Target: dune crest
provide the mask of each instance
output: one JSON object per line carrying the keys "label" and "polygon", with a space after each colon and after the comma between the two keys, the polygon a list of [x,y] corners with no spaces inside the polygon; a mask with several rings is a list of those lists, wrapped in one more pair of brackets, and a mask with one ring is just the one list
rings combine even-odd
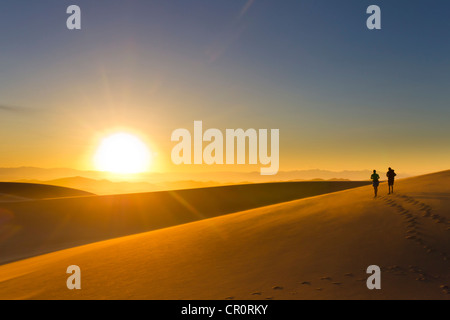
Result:
{"label": "dune crest", "polygon": [[103,196],[92,196],[0,204],[0,264],[41,254],[102,240],[159,229],[257,207],[341,190],[368,184],[368,182],[288,182],[284,183],[276,183],[241,185],[137,194],[130,194]]}
{"label": "dune crest", "polygon": [[90,196],[95,194],[84,191],[66,187],[42,184],[32,183],[10,182],[0,182],[0,202],[7,202],[22,201],[35,200],[59,198],[71,197]]}

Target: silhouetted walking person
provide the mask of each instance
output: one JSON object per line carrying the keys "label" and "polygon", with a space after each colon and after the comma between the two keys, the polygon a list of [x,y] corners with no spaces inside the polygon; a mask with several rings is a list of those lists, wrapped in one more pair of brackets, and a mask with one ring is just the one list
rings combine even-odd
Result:
{"label": "silhouetted walking person", "polygon": [[376,173],[376,170],[373,170],[373,174],[371,176],[372,181],[373,179],[373,184],[375,197],[377,197],[377,193],[378,189],[380,176]]}
{"label": "silhouetted walking person", "polygon": [[393,192],[394,181],[396,174],[393,169],[392,170],[389,166],[388,173],[387,171],[386,176],[388,177],[388,181],[389,193],[387,194],[390,194],[392,188],[392,194]]}

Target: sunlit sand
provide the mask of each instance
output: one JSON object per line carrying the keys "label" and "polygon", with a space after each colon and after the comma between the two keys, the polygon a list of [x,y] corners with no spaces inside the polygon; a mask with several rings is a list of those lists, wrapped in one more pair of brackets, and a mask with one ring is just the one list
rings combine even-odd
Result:
{"label": "sunlit sand", "polygon": [[[449,268],[450,238],[450,171],[400,180],[396,184],[395,194],[388,196],[386,183],[380,184],[378,200],[373,198],[371,185],[257,208],[171,226],[147,232],[93,243],[29,258],[0,266],[0,298],[57,299],[392,299],[448,299]],[[67,290],[65,268],[74,264],[80,266],[82,274],[82,290]],[[381,290],[367,290],[365,269],[370,265],[379,265],[382,271]],[[89,218],[85,215],[73,227],[87,226],[104,216],[106,212],[93,213]],[[82,198],[55,200],[68,207]],[[103,205],[121,205],[106,196]],[[38,224],[40,219],[22,214],[19,219],[31,219]],[[98,233],[108,233],[109,226],[105,225]],[[61,229],[68,222],[62,216]],[[121,229],[128,227],[121,219]],[[130,207],[130,215],[137,207]]]}

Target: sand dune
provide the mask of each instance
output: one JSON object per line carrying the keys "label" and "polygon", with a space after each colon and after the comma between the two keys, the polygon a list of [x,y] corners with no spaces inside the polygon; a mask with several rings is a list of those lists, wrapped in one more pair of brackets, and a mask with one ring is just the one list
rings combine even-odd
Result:
{"label": "sand dune", "polygon": [[[386,184],[380,184],[380,197],[374,200],[369,186],[263,207],[130,236],[95,243],[52,253],[0,266],[0,298],[65,299],[309,299],[448,299],[449,270],[450,232],[450,171],[397,181],[395,195],[388,196]],[[73,291],[66,289],[66,267],[74,264],[80,266],[82,273],[82,289]],[[366,286],[366,267],[374,264],[382,267],[382,289],[370,291]]]}
{"label": "sand dune", "polygon": [[367,182],[294,182],[290,183],[277,183],[242,185],[187,190],[106,196],[93,196],[0,204],[0,264],[77,245],[153,230],[257,207],[345,189],[367,184]]}
{"label": "sand dune", "polygon": [[222,185],[221,183],[210,181],[206,182],[198,181],[172,181],[160,182],[157,184],[145,182],[111,181],[105,179],[99,180],[82,177],[76,176],[78,177],[69,177],[45,181],[37,180],[27,180],[27,179],[16,181],[19,182],[41,184],[59,186],[82,190],[99,195],[106,195],[132,193],[145,193],[157,191],[202,188]]}
{"label": "sand dune", "polygon": [[42,184],[29,183],[7,182],[0,182],[0,202],[21,201],[41,199],[45,199],[69,197],[88,196],[93,194],[88,192],[66,187],[57,186]]}

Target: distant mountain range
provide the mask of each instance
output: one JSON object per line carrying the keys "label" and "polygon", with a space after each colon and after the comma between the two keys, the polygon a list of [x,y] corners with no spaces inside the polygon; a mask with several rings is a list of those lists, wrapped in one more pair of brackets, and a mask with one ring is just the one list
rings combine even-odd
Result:
{"label": "distant mountain range", "polygon": [[[351,180],[355,181],[368,180],[371,174],[370,170],[336,172],[325,170],[309,170],[283,171],[274,176],[262,176],[257,172],[251,172],[247,173],[235,172],[191,173],[146,173],[129,179],[119,176],[111,176],[111,174],[102,172],[60,168],[48,169],[33,167],[21,167],[17,168],[0,168],[0,181],[11,181],[54,185],[78,189],[98,194],[110,194],[144,192],[179,189],[206,187],[238,183],[255,183],[285,181],[318,180]],[[411,176],[406,174],[398,173],[398,178]]]}
{"label": "distant mountain range", "polygon": [[[259,172],[220,172],[188,173],[149,173],[140,175],[138,180],[153,183],[164,181],[190,180],[201,181],[211,181],[211,180],[230,183],[246,181],[254,182],[269,181],[303,180],[322,179],[326,180],[333,179],[364,180],[368,180],[371,174],[371,170],[347,171],[334,171],[314,169],[311,170],[280,171],[277,175],[271,176],[261,176]],[[111,179],[109,173],[94,171],[86,171],[64,168],[55,168],[49,169],[34,167],[18,167],[16,168],[0,168],[0,180],[5,181],[24,179],[31,179],[48,180],[59,179],[67,177],[83,177],[93,179]],[[407,177],[412,175],[398,172],[398,177]],[[120,181],[120,175],[116,179]]]}

